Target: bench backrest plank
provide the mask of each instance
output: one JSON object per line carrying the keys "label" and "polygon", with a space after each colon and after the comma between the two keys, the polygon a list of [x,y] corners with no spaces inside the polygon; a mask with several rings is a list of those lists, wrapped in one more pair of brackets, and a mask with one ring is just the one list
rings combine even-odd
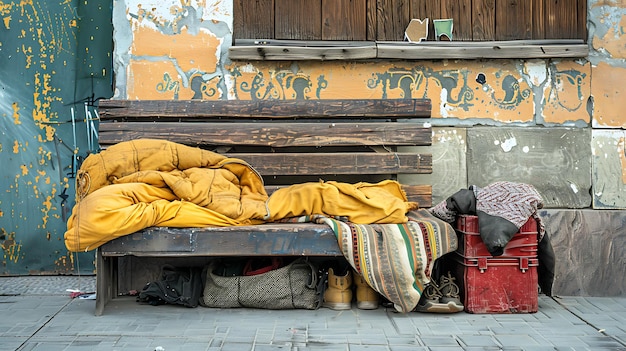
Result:
{"label": "bench backrest plank", "polygon": [[216,100],[212,101],[200,100],[100,100],[99,107],[103,110],[100,114],[101,118],[111,119],[116,118],[136,118],[143,119],[166,118],[182,118],[186,119],[217,118],[221,117],[242,119],[251,118],[255,119],[308,118],[326,118],[330,117],[339,118],[346,116],[390,119],[391,118],[402,118],[431,117],[431,101],[427,99],[364,99],[340,100]]}
{"label": "bench backrest plank", "polygon": [[[394,179],[399,174],[417,174],[432,173],[432,155],[415,152],[397,152],[397,146],[431,145],[432,133],[429,120],[431,106],[429,99],[368,99],[364,100],[272,100],[254,101],[232,100],[209,101],[197,100],[174,101],[124,100],[102,100],[99,104],[99,142],[102,148],[121,142],[141,138],[163,139],[191,146],[196,146],[247,161],[263,176],[267,187],[282,187],[305,181],[332,180],[351,182],[375,182],[385,179]],[[431,187],[427,185],[402,185],[409,199],[424,207],[431,207]]]}
{"label": "bench backrest plank", "polygon": [[322,175],[345,174],[408,174],[412,173],[423,174],[432,173],[431,156],[411,153],[338,153],[308,153],[304,155],[300,153],[244,153],[232,154],[226,153],[226,155],[240,158],[245,160],[252,165],[262,175],[268,176],[287,175]]}
{"label": "bench backrest plank", "polygon": [[242,122],[238,123],[218,122],[204,122],[200,123],[190,122],[138,122],[134,121],[120,122],[108,121],[100,125],[100,138],[102,146],[142,138],[167,139],[171,141],[191,145],[203,146],[220,145],[240,145],[284,147],[371,145],[395,146],[430,145],[432,140],[431,129],[419,123],[407,122],[390,123],[386,122],[290,122],[260,123]]}

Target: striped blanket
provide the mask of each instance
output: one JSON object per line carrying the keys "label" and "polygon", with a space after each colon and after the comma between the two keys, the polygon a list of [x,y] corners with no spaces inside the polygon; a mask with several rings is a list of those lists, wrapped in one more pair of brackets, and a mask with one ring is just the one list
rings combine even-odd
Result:
{"label": "striped blanket", "polygon": [[457,237],[451,224],[437,218],[424,209],[410,211],[407,215],[410,221],[400,224],[356,224],[322,216],[312,216],[310,221],[328,224],[336,233],[339,245],[345,257],[354,269],[361,274],[371,287],[391,302],[402,312],[412,311],[419,301],[425,285],[430,282],[430,276],[436,259],[457,249]]}

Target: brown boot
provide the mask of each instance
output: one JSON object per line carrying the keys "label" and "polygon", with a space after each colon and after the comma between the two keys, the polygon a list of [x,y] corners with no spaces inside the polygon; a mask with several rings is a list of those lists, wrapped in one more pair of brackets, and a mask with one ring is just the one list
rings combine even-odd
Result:
{"label": "brown boot", "polygon": [[336,310],[346,310],[351,309],[352,293],[352,273],[350,269],[346,271],[345,275],[341,276],[335,275],[333,268],[329,268],[328,273],[328,286],[324,294],[324,301],[323,306]]}
{"label": "brown boot", "polygon": [[373,309],[377,309],[379,304],[379,294],[373,289],[369,285],[362,276],[356,272],[353,272],[356,288],[356,293],[357,307],[360,309],[370,310]]}

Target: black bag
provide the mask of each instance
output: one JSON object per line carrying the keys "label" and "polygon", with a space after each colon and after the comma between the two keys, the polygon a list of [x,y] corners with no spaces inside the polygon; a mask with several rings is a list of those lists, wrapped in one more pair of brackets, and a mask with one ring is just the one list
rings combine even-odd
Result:
{"label": "black bag", "polygon": [[152,305],[175,304],[193,308],[197,307],[203,289],[202,276],[202,268],[194,267],[177,268],[170,265],[163,265],[161,272],[161,280],[148,283],[138,295],[138,301],[148,303]]}

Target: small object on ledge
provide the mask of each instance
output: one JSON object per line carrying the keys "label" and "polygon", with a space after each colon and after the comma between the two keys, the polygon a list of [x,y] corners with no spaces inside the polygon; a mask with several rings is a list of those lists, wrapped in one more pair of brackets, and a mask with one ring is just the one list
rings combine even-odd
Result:
{"label": "small object on ledge", "polygon": [[437,41],[452,41],[453,19],[435,19],[433,21],[435,32],[435,37]]}
{"label": "small object on ledge", "polygon": [[405,39],[412,43],[417,43],[427,39],[428,35],[428,29],[429,19],[425,18],[424,20],[418,19],[412,19],[407,27],[405,31]]}

